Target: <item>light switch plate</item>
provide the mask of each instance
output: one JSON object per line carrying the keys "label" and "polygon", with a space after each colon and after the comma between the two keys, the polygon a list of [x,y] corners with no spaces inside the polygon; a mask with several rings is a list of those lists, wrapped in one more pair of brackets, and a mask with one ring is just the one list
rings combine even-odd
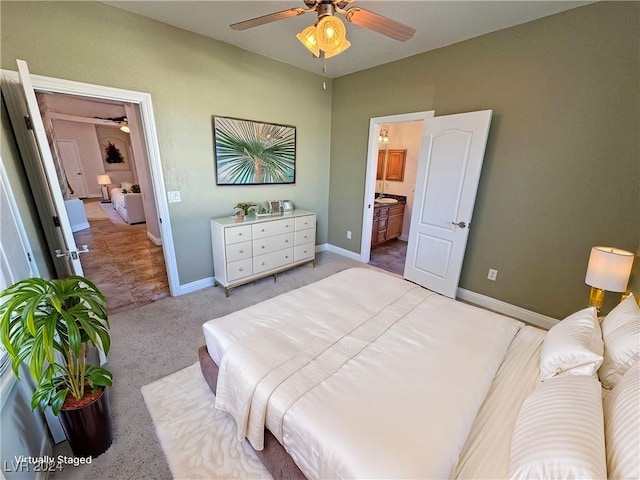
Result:
{"label": "light switch plate", "polygon": [[181,198],[180,191],[168,191],[167,194],[169,203],[176,203],[181,202]]}

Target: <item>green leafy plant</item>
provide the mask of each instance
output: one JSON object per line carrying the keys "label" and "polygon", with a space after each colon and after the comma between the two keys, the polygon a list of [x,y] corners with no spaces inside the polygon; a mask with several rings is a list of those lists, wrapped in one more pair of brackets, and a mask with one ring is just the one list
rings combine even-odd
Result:
{"label": "green leafy plant", "polygon": [[112,374],[103,367],[87,364],[88,347],[92,345],[107,354],[110,348],[109,326],[105,298],[93,283],[81,276],[70,276],[64,279],[45,280],[40,278],[31,278],[17,282],[0,294],[0,336],[11,361],[14,374],[20,379],[19,366],[28,359],[29,370],[37,384],[31,403],[32,408],[50,406],[55,416],[60,412],[68,395],[79,400],[91,391],[112,385]]}
{"label": "green leafy plant", "polygon": [[252,203],[239,203],[234,206],[235,209],[240,209],[246,217],[248,215],[255,212],[254,207],[258,206],[257,205]]}

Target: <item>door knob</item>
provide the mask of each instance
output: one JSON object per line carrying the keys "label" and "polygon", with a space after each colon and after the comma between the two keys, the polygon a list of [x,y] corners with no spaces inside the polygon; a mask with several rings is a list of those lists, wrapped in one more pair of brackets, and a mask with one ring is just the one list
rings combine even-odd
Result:
{"label": "door knob", "polygon": [[463,221],[456,223],[457,222],[452,222],[451,221],[452,225],[458,226],[460,228],[464,228],[468,225]]}

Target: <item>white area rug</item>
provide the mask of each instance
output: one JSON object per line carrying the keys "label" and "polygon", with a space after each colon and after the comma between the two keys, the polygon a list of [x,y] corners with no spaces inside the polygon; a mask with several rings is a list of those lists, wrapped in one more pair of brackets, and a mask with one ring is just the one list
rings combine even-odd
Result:
{"label": "white area rug", "polygon": [[251,447],[237,439],[235,423],[231,416],[214,408],[215,397],[203,378],[198,363],[142,387],[141,390],[174,478],[179,479],[271,479],[271,476],[256,456]]}

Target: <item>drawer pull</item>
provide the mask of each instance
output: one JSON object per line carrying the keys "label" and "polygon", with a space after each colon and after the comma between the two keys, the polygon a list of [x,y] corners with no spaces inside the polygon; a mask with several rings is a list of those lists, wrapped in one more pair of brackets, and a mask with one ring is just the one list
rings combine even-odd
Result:
{"label": "drawer pull", "polygon": [[288,259],[289,258],[287,254],[285,257],[285,259]]}
{"label": "drawer pull", "polygon": [[285,243],[288,243],[288,239],[285,239]]}
{"label": "drawer pull", "polygon": [[263,245],[262,244],[261,249],[265,249],[265,245]]}
{"label": "drawer pull", "polygon": [[244,250],[239,250],[239,253],[244,253]]}
{"label": "drawer pull", "polygon": [[243,268],[241,268],[237,269],[241,272],[243,271]]}
{"label": "drawer pull", "polygon": [[265,231],[264,227],[262,230],[261,228],[261,232],[265,232]]}
{"label": "drawer pull", "polygon": [[265,264],[265,262],[261,262],[263,263],[260,265],[264,266]]}
{"label": "drawer pull", "polygon": [[240,233],[239,231],[238,236],[242,236],[243,235],[241,231]]}
{"label": "drawer pull", "polygon": [[289,224],[287,224],[286,223],[285,228],[289,228]]}

